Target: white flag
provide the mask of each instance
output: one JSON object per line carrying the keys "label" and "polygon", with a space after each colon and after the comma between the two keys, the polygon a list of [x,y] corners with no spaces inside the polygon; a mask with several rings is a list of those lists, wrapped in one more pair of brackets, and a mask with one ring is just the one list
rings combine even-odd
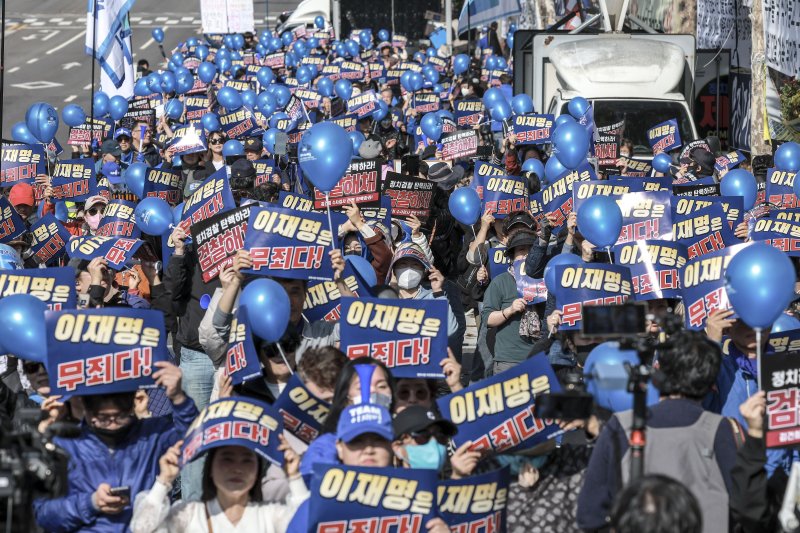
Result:
{"label": "white flag", "polygon": [[120,95],[126,98],[132,97],[135,78],[131,45],[131,31],[128,15],[136,0],[88,0],[87,13],[86,54],[92,56],[94,48],[97,61],[101,69],[101,88],[109,96]]}

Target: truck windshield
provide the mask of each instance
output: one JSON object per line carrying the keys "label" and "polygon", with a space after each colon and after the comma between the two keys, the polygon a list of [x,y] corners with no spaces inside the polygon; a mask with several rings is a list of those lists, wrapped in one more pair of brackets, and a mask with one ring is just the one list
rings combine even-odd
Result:
{"label": "truck windshield", "polygon": [[[685,107],[677,102],[658,100],[593,100],[595,123],[597,127],[611,126],[624,121],[623,138],[631,140],[634,146],[634,155],[653,155],[647,137],[647,130],[665,121],[672,119],[677,119],[680,136],[684,144],[694,139],[691,126],[691,120]],[[566,101],[561,110],[561,114],[568,114]]]}

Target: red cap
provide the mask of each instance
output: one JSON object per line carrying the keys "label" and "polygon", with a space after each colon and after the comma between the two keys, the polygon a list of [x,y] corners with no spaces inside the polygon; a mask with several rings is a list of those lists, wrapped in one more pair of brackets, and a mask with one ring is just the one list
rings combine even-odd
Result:
{"label": "red cap", "polygon": [[26,183],[18,183],[11,188],[9,195],[9,201],[13,206],[22,205],[35,206],[35,199],[34,188],[30,185]]}

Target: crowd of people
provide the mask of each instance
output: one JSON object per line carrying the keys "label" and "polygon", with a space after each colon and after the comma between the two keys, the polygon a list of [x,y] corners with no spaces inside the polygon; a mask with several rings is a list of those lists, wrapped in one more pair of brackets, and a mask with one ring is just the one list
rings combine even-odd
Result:
{"label": "crowd of people", "polygon": [[[315,29],[195,38],[177,44],[163,65],[140,64],[140,79],[120,118],[107,119],[104,99],[96,100],[95,120],[83,118],[72,130],[90,132],[86,141],[69,146],[71,156],[17,133],[3,152],[40,149],[44,158],[34,177],[13,171],[26,161],[3,158],[3,230],[18,217],[24,227],[0,241],[1,305],[19,292],[39,297],[49,272],[69,268],[73,306],[44,289],[48,315],[8,326],[0,392],[2,432],[45,436],[67,454],[66,489],[60,494],[38,494],[32,504],[36,527],[49,532],[263,531],[272,532],[411,530],[432,532],[471,531],[761,532],[796,530],[794,448],[767,446],[767,399],[758,362],[774,353],[769,327],[755,329],[722,298],[695,324],[693,301],[663,285],[655,294],[624,276],[596,296],[563,296],[568,268],[618,275],[623,252],[593,241],[577,207],[560,205],[586,178],[557,159],[552,142],[527,143],[510,116],[537,115],[511,88],[513,65],[495,24],[483,30],[474,55],[450,56],[446,47],[416,50],[386,30],[357,32],[337,41],[324,20]],[[732,169],[751,170],[746,157],[713,151],[714,142],[687,139],[668,150],[669,170],[663,174],[619,131],[616,159],[602,166],[584,148],[593,183],[666,183],[666,187],[623,190],[637,195],[660,190],[675,206],[674,184],[717,186]],[[644,301],[647,322],[637,338],[655,348],[641,358],[575,328],[574,305]],[[353,149],[350,189],[318,186],[325,180],[308,170],[303,138],[327,122],[344,126]],[[650,375],[645,433],[637,431],[627,376],[612,390],[602,388],[591,368],[606,361],[618,369],[642,366]],[[579,392],[586,386],[594,395],[591,407],[578,416],[563,411],[532,420],[544,393]],[[753,219],[774,218],[781,208],[773,202],[746,218],[722,219],[735,237],[710,253],[755,240]],[[134,348],[168,354],[114,366],[92,360],[125,350],[125,327],[138,328]],[[277,268],[276,246],[299,249],[327,239],[317,260]],[[88,168],[89,196],[65,186],[65,161]],[[169,203],[168,230],[155,233],[159,211],[148,212],[150,195]],[[250,219],[238,241],[225,230],[243,221],[219,218],[248,206]],[[38,319],[44,336],[28,340],[40,350],[16,345],[13,328],[30,332]],[[778,333],[800,328],[793,302],[782,311]],[[252,234],[285,223],[287,242],[259,240]],[[361,324],[355,310],[373,304],[389,311]],[[460,190],[482,198],[471,224]],[[78,424],[77,437],[50,437],[57,423]],[[399,344],[409,338],[421,356],[409,365]],[[283,305],[287,314],[279,332],[264,333],[279,314]],[[491,175],[512,182],[511,189],[493,190]],[[595,128],[585,110],[570,123]],[[678,242],[677,229],[648,239]],[[226,242],[209,252],[205,245],[221,234]],[[25,411],[40,408],[42,421],[31,422]],[[713,227],[714,210],[694,225]],[[99,137],[83,123],[109,126]],[[467,148],[447,141],[463,132]],[[77,338],[68,327],[90,323]],[[257,368],[240,368],[252,352]],[[321,203],[330,192],[333,217]],[[403,179],[409,196],[389,182]],[[421,487],[432,487],[426,508]],[[366,176],[373,161],[377,185]],[[14,273],[29,281],[11,286]],[[114,334],[97,341],[105,326]]]}

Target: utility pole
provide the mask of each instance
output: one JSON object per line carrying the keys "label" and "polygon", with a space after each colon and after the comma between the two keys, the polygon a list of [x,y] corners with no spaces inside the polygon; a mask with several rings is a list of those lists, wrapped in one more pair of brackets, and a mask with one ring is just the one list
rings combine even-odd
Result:
{"label": "utility pole", "polygon": [[447,35],[446,41],[448,52],[451,56],[453,51],[453,40],[452,36],[453,30],[452,25],[452,0],[445,0],[445,15],[446,37]]}
{"label": "utility pole", "polygon": [[772,149],[770,144],[764,140],[766,78],[767,70],[765,54],[765,42],[763,20],[763,0],[753,0],[750,15],[752,31],[751,78],[752,93],[750,111],[751,126],[750,139],[751,157],[772,155]]}

